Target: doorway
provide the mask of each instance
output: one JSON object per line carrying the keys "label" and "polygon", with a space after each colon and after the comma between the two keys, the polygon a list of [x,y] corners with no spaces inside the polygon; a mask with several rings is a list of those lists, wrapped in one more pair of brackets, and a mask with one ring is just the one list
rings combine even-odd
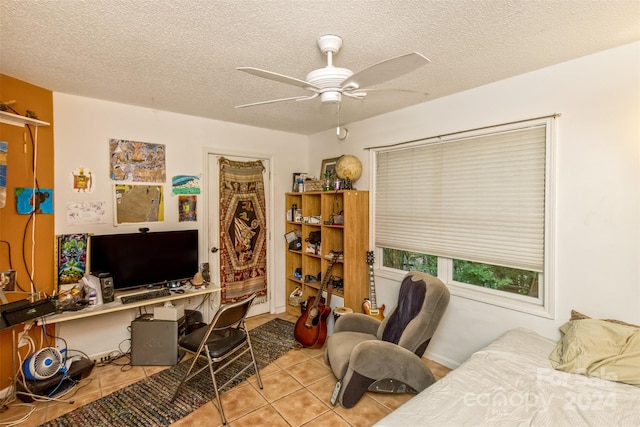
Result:
{"label": "doorway", "polygon": [[247,162],[261,161],[264,168],[262,176],[264,184],[264,191],[266,235],[266,274],[267,290],[266,297],[259,301],[254,302],[249,312],[249,316],[273,312],[272,292],[273,288],[272,280],[273,272],[269,261],[273,252],[270,232],[272,225],[271,205],[270,160],[267,156],[224,153],[217,151],[206,151],[206,180],[207,184],[206,191],[207,200],[206,205],[207,213],[205,217],[205,246],[207,254],[203,257],[208,259],[212,283],[222,284],[221,269],[221,252],[225,248],[221,241],[220,216],[220,159],[223,157],[232,161]]}

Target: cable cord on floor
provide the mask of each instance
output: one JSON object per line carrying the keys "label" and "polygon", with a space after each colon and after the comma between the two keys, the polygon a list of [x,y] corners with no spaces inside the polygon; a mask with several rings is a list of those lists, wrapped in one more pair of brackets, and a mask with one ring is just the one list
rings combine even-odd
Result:
{"label": "cable cord on floor", "polygon": [[[30,408],[28,413],[20,417],[13,420],[0,421],[0,426],[12,427],[20,424],[28,420],[30,416],[34,413],[36,409],[35,405],[31,404],[23,403],[15,403],[10,406],[24,406]],[[3,405],[0,409],[0,414],[10,408],[8,405]]]}

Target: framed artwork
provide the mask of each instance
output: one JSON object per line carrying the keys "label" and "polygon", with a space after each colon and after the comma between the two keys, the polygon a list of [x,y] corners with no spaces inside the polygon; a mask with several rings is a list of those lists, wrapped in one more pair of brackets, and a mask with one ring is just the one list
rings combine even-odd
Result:
{"label": "framed artwork", "polygon": [[323,159],[322,161],[320,177],[322,178],[326,176],[327,172],[332,176],[336,175],[335,174],[335,170],[337,162],[339,158],[340,157],[337,157],[333,158]]}

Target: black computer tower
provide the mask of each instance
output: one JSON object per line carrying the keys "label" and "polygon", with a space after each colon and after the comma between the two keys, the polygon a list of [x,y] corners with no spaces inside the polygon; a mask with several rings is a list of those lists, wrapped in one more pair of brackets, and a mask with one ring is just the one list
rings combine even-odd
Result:
{"label": "black computer tower", "polygon": [[178,361],[178,321],[145,319],[141,318],[131,322],[131,365],[136,366],[157,366],[176,365]]}

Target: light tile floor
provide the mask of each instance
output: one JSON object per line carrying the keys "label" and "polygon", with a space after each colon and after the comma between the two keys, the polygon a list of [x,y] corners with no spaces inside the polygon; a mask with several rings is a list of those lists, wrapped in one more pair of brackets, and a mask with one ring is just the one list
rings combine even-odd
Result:
{"label": "light tile floor", "polygon": [[[413,395],[366,393],[354,408],[348,409],[330,405],[330,398],[336,380],[328,366],[324,362],[322,349],[300,349],[290,351],[265,368],[261,372],[264,387],[261,391],[254,376],[225,393],[221,397],[228,423],[231,427],[252,426],[337,426],[370,426],[410,399]],[[32,414],[18,425],[22,427],[36,426],[166,368],[162,367],[120,366],[112,364],[94,368],[90,376],[74,390],[73,404],[58,402],[37,402],[32,405],[19,405],[19,401],[11,405],[10,409],[0,414],[0,425],[22,418],[32,410]],[[171,425],[175,427],[221,426],[221,418],[213,402],[209,402],[186,417]],[[276,317],[296,322],[297,318],[284,314],[280,315],[262,315],[247,319],[247,328],[252,329]],[[438,380],[451,370],[441,365],[423,358]]]}

